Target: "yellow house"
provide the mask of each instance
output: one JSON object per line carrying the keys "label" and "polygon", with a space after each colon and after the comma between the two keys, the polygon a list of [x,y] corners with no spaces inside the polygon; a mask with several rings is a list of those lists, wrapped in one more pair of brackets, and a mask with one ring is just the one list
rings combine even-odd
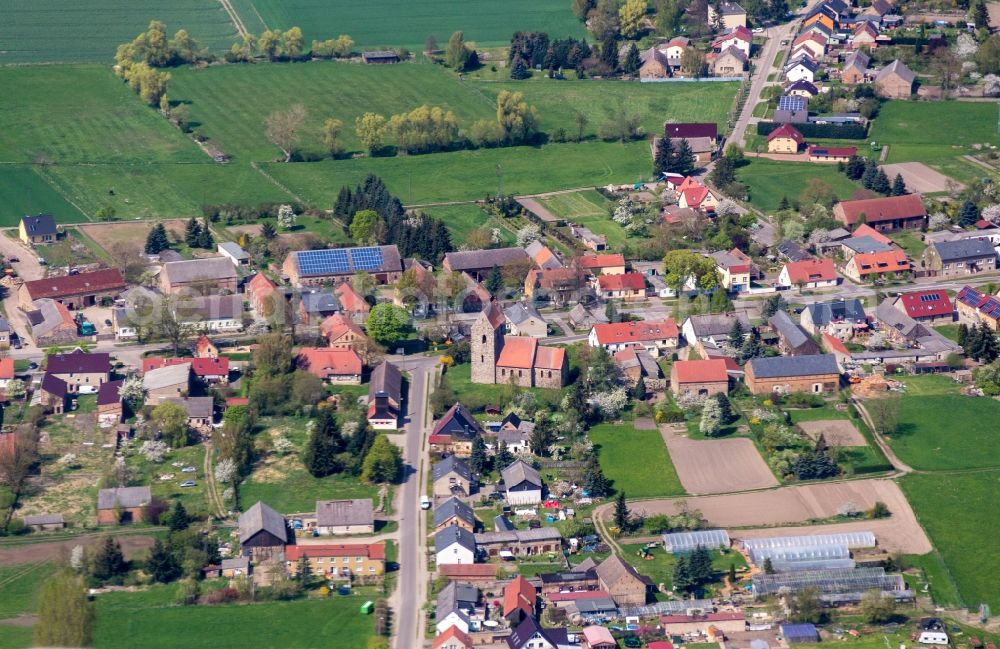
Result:
{"label": "yellow house", "polygon": [[25,244],[32,245],[52,243],[56,241],[58,237],[58,231],[53,215],[43,214],[42,215],[22,217],[19,224],[19,237]]}
{"label": "yellow house", "polygon": [[794,127],[786,123],[773,131],[769,134],[767,140],[769,153],[788,154],[796,154],[805,141],[803,135]]}
{"label": "yellow house", "polygon": [[286,570],[291,577],[297,573],[299,560],[304,557],[309,564],[312,574],[333,577],[346,577],[383,576],[385,571],[385,543],[373,544],[328,544],[288,545],[285,549]]}

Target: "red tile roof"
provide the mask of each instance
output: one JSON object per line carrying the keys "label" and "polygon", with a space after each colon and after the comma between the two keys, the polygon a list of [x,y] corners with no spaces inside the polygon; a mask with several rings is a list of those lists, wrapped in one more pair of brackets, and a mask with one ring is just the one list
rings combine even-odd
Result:
{"label": "red tile roof", "polygon": [[320,330],[331,344],[338,340],[350,331],[360,337],[365,338],[364,332],[358,325],[348,318],[343,315],[338,313],[330,316],[323,321],[320,325]]}
{"label": "red tile roof", "polygon": [[116,269],[103,269],[97,271],[59,277],[53,277],[25,282],[24,285],[32,300],[43,298],[57,298],[96,292],[118,290],[124,290],[126,285],[120,271]]}
{"label": "red tile roof", "polygon": [[254,294],[259,297],[263,297],[268,295],[276,289],[276,284],[262,273],[257,273],[247,284],[247,292]]}
{"label": "red tile roof", "polygon": [[811,145],[806,149],[809,156],[832,157],[850,157],[857,154],[857,147],[829,147],[823,146]]}
{"label": "red tile roof", "polygon": [[722,382],[728,381],[728,373],[726,362],[720,359],[711,359],[709,360],[698,360],[676,361],[674,367],[678,383],[699,383]]}
{"label": "red tile roof", "polygon": [[853,264],[857,270],[859,276],[892,272],[910,271],[910,265],[903,250],[893,250],[881,252],[857,254],[850,260],[849,264]]}
{"label": "red tile roof", "polygon": [[845,344],[837,338],[826,333],[822,334],[824,346],[828,351],[850,356],[851,352],[847,349]]}
{"label": "red tile roof", "polygon": [[246,397],[231,397],[226,399],[226,407],[235,406],[245,406],[249,405],[249,399]]}
{"label": "red tile roof", "polygon": [[0,380],[6,380],[13,379],[15,370],[14,359],[8,356],[9,357],[0,358]]}
{"label": "red tile roof", "polygon": [[142,371],[145,375],[149,370],[170,366],[190,363],[192,371],[197,377],[216,376],[229,376],[229,358],[224,356],[217,358],[170,358],[150,357],[142,359]]}
{"label": "red tile roof", "polygon": [[482,578],[495,578],[497,574],[498,568],[498,564],[455,564],[453,565],[444,565],[438,566],[438,570],[439,574],[455,579]]}
{"label": "red tile roof", "polygon": [[566,354],[565,349],[558,347],[545,346],[539,345],[536,352],[535,362],[534,366],[539,369],[554,370],[561,370],[565,362]]}
{"label": "red tile roof", "polygon": [[364,298],[356,292],[349,282],[342,282],[335,288],[335,293],[342,306],[346,311],[361,312],[365,313],[370,311],[370,306]]}
{"label": "red tile roof", "polygon": [[299,367],[306,370],[323,380],[332,376],[360,376],[362,372],[362,360],[353,349],[304,348],[299,350],[297,360]]}
{"label": "red tile roof", "polygon": [[320,544],[298,545],[287,545],[285,551],[286,561],[297,561],[301,556],[314,557],[345,557],[365,556],[371,559],[385,560],[385,543],[376,543],[374,544]]}
{"label": "red tile roof", "polygon": [[954,307],[946,291],[941,289],[903,293],[898,299],[907,315],[912,318],[949,316],[953,313]]}
{"label": "red tile roof", "polygon": [[523,336],[506,336],[502,350],[497,361],[497,366],[510,367],[522,369],[531,369],[534,365],[536,351],[538,347],[538,342],[535,338]]}
{"label": "red tile roof", "polygon": [[710,193],[707,187],[699,184],[699,185],[690,186],[680,192],[684,199],[688,207],[698,208]]}
{"label": "red tile roof", "polygon": [[796,142],[799,145],[803,144],[805,140],[804,136],[793,125],[786,123],[774,130],[768,135],[767,139],[768,143],[775,139],[782,138],[789,138]]}
{"label": "red tile roof", "polygon": [[926,217],[926,210],[919,194],[909,194],[904,196],[844,201],[837,204],[834,208],[834,214],[841,222],[847,225],[854,225],[862,213],[866,216],[866,223],[877,223],[899,219]]}
{"label": "red tile roof", "polygon": [[834,264],[831,259],[825,258],[823,259],[812,259],[789,262],[785,265],[789,280],[793,284],[814,282],[836,280],[837,276]]}
{"label": "red tile roof", "polygon": [[660,321],[626,322],[594,325],[594,331],[599,344],[603,345],[650,341],[679,338],[679,330],[676,322],[672,318]]}
{"label": "red tile roof", "polygon": [[614,254],[584,255],[577,258],[577,264],[580,268],[591,269],[596,269],[608,267],[624,266],[625,262],[624,255],[620,253]]}
{"label": "red tile roof", "polygon": [[855,228],[852,234],[852,238],[867,236],[872,238],[881,243],[888,245],[893,245],[894,242],[888,237],[866,223],[863,223]]}
{"label": "red tile roof", "polygon": [[601,275],[598,279],[599,286],[602,291],[620,291],[624,290],[641,291],[645,291],[645,279],[643,275],[639,273],[627,273],[615,275]]}
{"label": "red tile roof", "polygon": [[470,649],[474,646],[470,637],[455,625],[452,625],[442,633],[435,638],[432,645],[432,649],[438,649],[447,643],[452,641],[456,641],[462,644],[466,647]]}
{"label": "red tile roof", "polygon": [[503,606],[503,615],[506,616],[518,609],[530,616],[534,615],[537,599],[535,587],[522,576],[518,575],[515,579],[506,585],[504,589]]}

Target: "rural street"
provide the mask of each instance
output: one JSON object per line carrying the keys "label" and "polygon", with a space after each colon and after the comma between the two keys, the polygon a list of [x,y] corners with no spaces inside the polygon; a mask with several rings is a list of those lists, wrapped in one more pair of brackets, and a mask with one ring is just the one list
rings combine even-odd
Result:
{"label": "rural street", "polygon": [[436,372],[437,357],[416,356],[412,357],[389,357],[400,369],[411,374],[406,408],[405,437],[402,441],[405,478],[399,489],[396,505],[399,516],[399,571],[397,587],[390,601],[395,617],[393,625],[393,646],[402,649],[419,646],[423,637],[423,604],[427,597],[428,575],[426,565],[426,540],[425,513],[420,507],[420,496],[425,493],[424,489],[429,461],[424,449],[424,431],[427,424],[426,417],[429,395]]}
{"label": "rural street", "polygon": [[[0,255],[6,259],[16,258],[20,260],[11,264],[22,280],[27,281],[42,279],[44,272],[38,261],[38,254],[19,241],[6,236],[6,232],[0,232]],[[25,318],[19,309],[17,292],[9,289],[3,299],[4,312],[11,327],[24,342],[32,340],[29,335]]]}

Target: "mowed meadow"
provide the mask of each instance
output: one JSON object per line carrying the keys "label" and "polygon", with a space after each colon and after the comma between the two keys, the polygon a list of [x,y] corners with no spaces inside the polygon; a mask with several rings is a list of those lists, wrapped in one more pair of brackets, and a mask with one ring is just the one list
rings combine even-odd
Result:
{"label": "mowed meadow", "polygon": [[[61,222],[83,222],[108,205],[122,218],[174,218],[198,214],[203,203],[299,201],[316,208],[329,208],[342,184],[356,184],[369,173],[378,173],[407,204],[472,201],[497,191],[522,194],[636,181],[649,177],[651,170],[648,142],[601,142],[596,133],[612,112],[623,108],[641,117],[645,134],[657,133],[666,119],[726,121],[736,86],[724,83],[644,84],[609,81],[559,81],[537,79],[522,83],[466,82],[442,67],[425,62],[374,67],[344,61],[172,68],[169,97],[188,106],[192,130],[232,157],[230,163],[216,164],[200,146],[142,101],[104,65],[0,67],[0,109],[10,127],[0,132],[0,208],[0,226],[13,225],[23,213],[53,212]],[[575,131],[577,111],[588,116],[583,142],[373,158],[361,157],[353,121],[368,110],[388,116],[428,104],[453,110],[463,130],[479,119],[495,119],[495,99],[503,89],[518,90],[538,109],[543,132]],[[266,139],[266,115],[300,102],[309,114],[301,131],[300,148],[310,162],[280,163],[280,151]],[[357,157],[341,160],[324,159],[318,131],[328,116],[344,121],[343,142]],[[455,235],[467,230],[466,223],[456,225]]]}

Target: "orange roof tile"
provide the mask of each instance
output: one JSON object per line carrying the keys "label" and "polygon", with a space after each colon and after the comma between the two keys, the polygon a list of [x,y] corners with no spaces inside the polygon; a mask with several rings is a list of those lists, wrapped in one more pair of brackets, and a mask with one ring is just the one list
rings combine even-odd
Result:
{"label": "orange roof tile", "polygon": [[385,559],[385,543],[376,543],[374,544],[325,544],[291,545],[286,546],[285,552],[287,561],[296,561],[303,556],[312,557],[346,557],[365,556],[371,559]]}
{"label": "orange roof tile", "polygon": [[342,282],[335,288],[335,293],[343,308],[348,311],[361,312],[366,313],[371,309],[365,298],[356,292],[349,282]]}
{"label": "orange roof tile", "polygon": [[539,346],[537,348],[534,366],[539,369],[554,370],[561,370],[564,364],[566,355],[565,349],[557,347],[545,346]]}
{"label": "orange roof tile", "polygon": [[726,362],[720,359],[711,359],[709,360],[696,360],[676,361],[673,368],[676,373],[678,383],[700,383],[728,381],[728,374]]}
{"label": "orange roof tile", "polygon": [[362,360],[353,349],[301,348],[297,356],[299,367],[306,370],[323,380],[332,376],[360,376],[362,369]]}
{"label": "orange roof tile", "polygon": [[810,259],[790,262],[786,263],[785,267],[788,273],[789,281],[793,284],[835,280],[837,276],[834,264],[831,259],[826,258],[822,259]]}
{"label": "orange roof tile", "polygon": [[351,332],[363,338],[366,336],[363,331],[358,325],[348,318],[343,315],[338,313],[330,316],[323,321],[320,325],[320,330],[331,344],[343,337],[346,333]]}
{"label": "orange roof tile", "polygon": [[594,329],[598,343],[603,345],[650,341],[668,339],[679,337],[679,329],[673,318],[659,321],[626,322],[594,325]]}
{"label": "orange roof tile", "polygon": [[892,272],[910,271],[910,265],[904,252],[899,250],[881,252],[857,254],[850,260],[849,264],[853,264],[857,270],[859,276]]}
{"label": "orange roof tile", "polygon": [[247,291],[259,297],[263,297],[268,295],[276,289],[276,284],[262,273],[258,273],[247,283]]}
{"label": "orange roof tile", "polygon": [[881,243],[888,245],[893,245],[894,242],[888,237],[866,223],[864,223],[853,229],[852,238],[867,236],[872,238]]}
{"label": "orange roof tile", "polygon": [[504,589],[503,610],[503,615],[506,617],[515,610],[519,609],[529,616],[534,615],[537,598],[535,587],[522,576],[518,575],[515,579],[506,585]]}
{"label": "orange roof tile", "polygon": [[470,649],[474,646],[470,637],[455,625],[452,625],[441,634],[435,638],[432,645],[432,649],[439,649],[447,643],[454,641],[462,643],[466,648]]}
{"label": "orange roof tile", "polygon": [[13,379],[15,371],[14,359],[10,357],[0,358],[0,380],[6,380]]}
{"label": "orange roof tile", "polygon": [[625,266],[625,261],[624,256],[620,252],[615,254],[584,255],[577,258],[577,263],[579,267],[587,269],[593,269],[620,266]]}
{"label": "orange roof tile", "polygon": [[497,362],[497,366],[510,367],[522,369],[531,369],[534,365],[538,342],[535,338],[523,336],[505,336],[504,344]]}
{"label": "orange roof tile", "polygon": [[626,273],[617,275],[601,275],[598,279],[599,286],[602,291],[619,291],[626,290],[641,291],[645,289],[645,279],[641,273]]}
{"label": "orange roof tile", "polygon": [[829,351],[850,356],[850,352],[846,347],[843,342],[838,339],[837,338],[826,333],[823,333],[822,336],[824,347]]}

